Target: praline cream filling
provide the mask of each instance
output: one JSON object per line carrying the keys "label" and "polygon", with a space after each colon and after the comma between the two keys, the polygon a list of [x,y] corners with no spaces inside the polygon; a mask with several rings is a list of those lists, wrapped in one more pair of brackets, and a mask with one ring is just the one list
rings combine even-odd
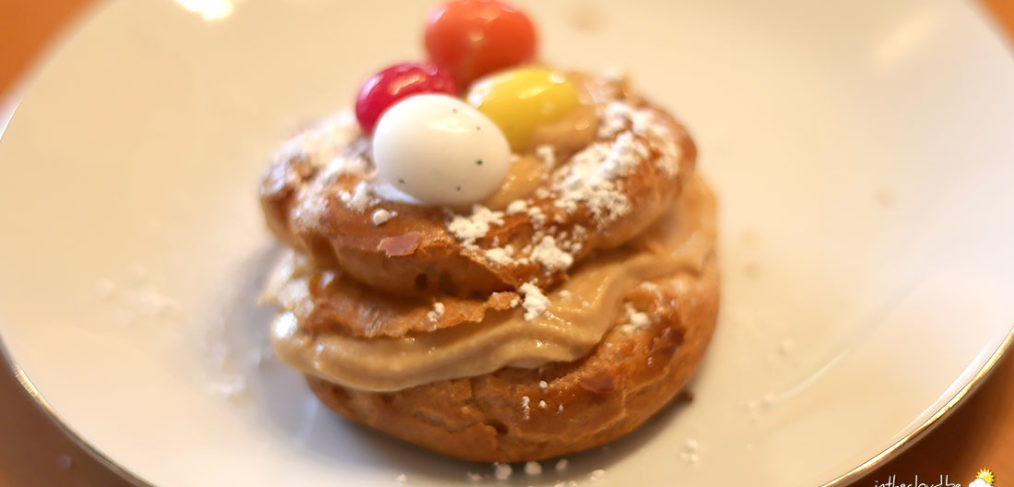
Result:
{"label": "praline cream filling", "polygon": [[698,272],[712,251],[715,231],[713,198],[703,182],[693,178],[673,208],[650,229],[625,247],[604,253],[574,269],[566,282],[546,294],[548,305],[543,313],[529,320],[524,319],[525,309],[518,307],[507,311],[490,313],[480,323],[466,323],[432,332],[393,338],[363,338],[332,332],[312,334],[300,328],[293,312],[282,312],[272,326],[273,346],[280,359],[301,371],[350,388],[371,391],[394,391],[435,381],[486,374],[507,366],[531,368],[550,362],[576,360],[588,354],[610,329],[623,319],[625,296],[641,283],[687,272]]}

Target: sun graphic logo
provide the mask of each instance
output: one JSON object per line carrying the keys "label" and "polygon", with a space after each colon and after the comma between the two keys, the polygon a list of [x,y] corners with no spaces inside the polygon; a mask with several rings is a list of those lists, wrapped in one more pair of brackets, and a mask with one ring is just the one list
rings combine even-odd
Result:
{"label": "sun graphic logo", "polygon": [[981,469],[977,474],[976,478],[968,484],[968,487],[993,487],[995,479],[994,475],[992,471],[988,469]]}

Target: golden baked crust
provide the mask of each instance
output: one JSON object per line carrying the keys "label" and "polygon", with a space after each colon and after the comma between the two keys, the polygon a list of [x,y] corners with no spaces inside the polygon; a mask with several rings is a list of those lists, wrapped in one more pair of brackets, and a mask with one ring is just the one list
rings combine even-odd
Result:
{"label": "golden baked crust", "polygon": [[495,292],[482,299],[441,296],[442,312],[437,316],[427,316],[433,308],[433,298],[392,296],[372,290],[339,271],[320,270],[307,257],[297,252],[287,251],[274,269],[264,293],[264,300],[293,313],[303,329],[313,333],[328,332],[360,337],[401,337],[413,332],[430,332],[463,324],[482,322],[488,311],[502,311],[516,307],[521,295],[512,291]]}
{"label": "golden baked crust", "polygon": [[[630,330],[616,325],[587,357],[571,363],[551,363],[536,369],[506,368],[483,376],[434,382],[392,393],[367,392],[348,389],[312,376],[305,377],[309,385],[322,402],[345,417],[433,451],[464,460],[480,462],[511,462],[546,459],[603,445],[633,430],[675,397],[695,372],[714,330],[719,301],[719,280],[715,256],[711,255],[700,274],[684,273],[639,287],[628,297],[638,309],[645,310],[654,320],[648,328]],[[540,387],[540,381],[546,381],[547,388]]]}
{"label": "golden baked crust", "polygon": [[[574,158],[549,167],[545,181],[525,203],[532,211],[502,215],[502,223],[493,226],[480,238],[466,242],[447,228],[451,215],[441,209],[374,199],[358,205],[349,203],[359,184],[373,180],[367,140],[353,132],[345,134],[349,139],[331,141],[342,146],[328,162],[291,143],[269,168],[260,185],[261,202],[269,227],[282,241],[311,256],[318,267],[343,271],[368,287],[398,296],[447,295],[464,297],[514,290],[526,282],[547,288],[566,278],[566,267],[552,267],[528,258],[507,265],[488,259],[486,251],[496,248],[530,249],[548,236],[566,250],[575,264],[597,250],[619,246],[649,226],[669,207],[693,172],[697,149],[684,128],[669,114],[630,92],[623,81],[598,80],[591,82],[602,98],[595,103],[602,113],[596,147],[614,147],[627,141],[625,157],[631,159],[630,170],[612,179],[616,186],[612,195],[622,201],[622,205],[591,201],[568,201],[561,188]],[[379,208],[398,215],[380,226],[373,223],[370,215]],[[625,113],[609,115],[610,108],[627,108]],[[595,165],[607,167],[605,159]],[[348,165],[363,166],[350,171]]]}
{"label": "golden baked crust", "polygon": [[[294,314],[301,329],[314,333],[336,333],[358,337],[401,337],[414,333],[428,333],[466,323],[480,323],[492,312],[503,311],[516,307],[522,296],[518,291],[504,291],[471,298],[448,296],[393,296],[370,289],[343,272],[317,268],[311,259],[299,252],[287,251],[272,272],[264,293],[264,300]],[[588,263],[620,253],[630,256],[631,251],[650,251],[658,256],[673,251],[664,244],[676,228],[699,237],[685,237],[691,240],[700,237],[699,249],[691,252],[706,254],[712,250],[716,232],[714,196],[705,182],[696,174],[687,183],[680,196],[659,220],[618,249],[601,252],[589,259]],[[441,313],[433,314],[434,304],[439,297]],[[571,268],[571,277],[581,272],[581,266]],[[705,257],[701,255],[694,258],[695,263]]]}

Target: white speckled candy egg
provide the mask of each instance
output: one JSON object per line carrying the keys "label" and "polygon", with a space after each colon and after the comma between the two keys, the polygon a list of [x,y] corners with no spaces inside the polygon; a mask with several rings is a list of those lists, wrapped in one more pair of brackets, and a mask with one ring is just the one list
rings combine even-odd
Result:
{"label": "white speckled candy egg", "polygon": [[419,204],[462,206],[481,202],[497,190],[504,182],[509,170],[511,155],[509,145],[504,135],[492,120],[458,98],[437,94],[423,94],[406,98],[388,109],[379,120],[374,133],[372,143],[373,157],[379,180],[415,199]]}

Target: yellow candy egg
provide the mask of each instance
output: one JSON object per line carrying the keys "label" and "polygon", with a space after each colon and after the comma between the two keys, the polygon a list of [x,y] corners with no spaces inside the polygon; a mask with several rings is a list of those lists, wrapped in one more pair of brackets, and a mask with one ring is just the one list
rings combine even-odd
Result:
{"label": "yellow candy egg", "polygon": [[578,90],[561,73],[542,68],[528,67],[501,72],[485,77],[473,83],[466,97],[468,102],[497,124],[508,140],[513,151],[520,152],[528,148],[531,136],[536,127],[556,121],[566,116],[579,106]]}

